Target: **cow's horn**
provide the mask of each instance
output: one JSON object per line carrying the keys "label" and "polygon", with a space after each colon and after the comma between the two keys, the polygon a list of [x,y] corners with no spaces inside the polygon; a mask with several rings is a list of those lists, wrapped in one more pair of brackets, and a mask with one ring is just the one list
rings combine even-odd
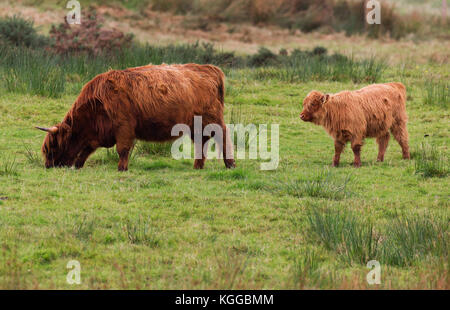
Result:
{"label": "cow's horn", "polygon": [[46,132],[55,133],[59,130],[58,129],[56,126],[49,128],[40,127],[36,126],[35,128]]}

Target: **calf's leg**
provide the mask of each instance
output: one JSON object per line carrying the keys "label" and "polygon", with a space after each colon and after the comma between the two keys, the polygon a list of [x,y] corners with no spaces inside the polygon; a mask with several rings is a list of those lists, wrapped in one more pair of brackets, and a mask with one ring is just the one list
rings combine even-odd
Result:
{"label": "calf's leg", "polygon": [[354,140],[351,142],[351,146],[354,154],[354,161],[353,165],[358,168],[361,167],[361,163],[360,154],[362,145],[362,141],[360,140]]}
{"label": "calf's leg", "polygon": [[384,156],[389,142],[390,136],[389,132],[386,133],[377,137],[376,140],[379,147],[378,158],[377,156],[377,161],[382,162],[384,161]]}
{"label": "calf's leg", "polygon": [[345,142],[335,140],[334,145],[335,143],[335,154],[333,160],[332,166],[334,167],[338,167],[339,165],[340,160],[340,156],[345,146]]}

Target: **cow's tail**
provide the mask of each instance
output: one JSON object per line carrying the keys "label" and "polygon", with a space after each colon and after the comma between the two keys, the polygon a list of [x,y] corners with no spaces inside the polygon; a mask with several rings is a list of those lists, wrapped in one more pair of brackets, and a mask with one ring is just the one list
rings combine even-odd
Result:
{"label": "cow's tail", "polygon": [[225,76],[223,72],[220,68],[211,65],[210,68],[213,70],[217,77],[218,99],[224,106],[225,92]]}

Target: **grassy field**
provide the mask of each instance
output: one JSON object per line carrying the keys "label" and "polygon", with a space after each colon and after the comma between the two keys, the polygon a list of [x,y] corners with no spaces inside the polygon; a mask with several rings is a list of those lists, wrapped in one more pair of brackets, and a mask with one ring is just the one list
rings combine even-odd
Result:
{"label": "grassy field", "polygon": [[[450,219],[448,161],[449,124],[448,95],[449,65],[429,64],[387,67],[379,78],[379,82],[400,81],[407,85],[410,143],[413,157],[411,161],[402,161],[400,146],[392,138],[383,164],[376,162],[377,147],[374,140],[366,140],[362,153],[362,168],[354,169],[351,165],[353,157],[349,147],[343,155],[340,168],[332,169],[333,142],[323,129],[300,121],[301,101],[311,89],[329,92],[360,88],[368,83],[347,81],[285,81],[276,69],[227,69],[226,120],[231,122],[280,124],[280,164],[276,171],[259,171],[260,160],[239,160],[235,170],[226,170],[219,160],[209,160],[202,171],[192,170],[193,160],[172,160],[167,147],[154,148],[138,141],[127,173],[117,173],[117,155],[111,150],[100,150],[89,159],[84,169],[44,169],[39,149],[45,135],[32,127],[52,125],[60,121],[74,101],[79,84],[68,81],[65,89],[74,89],[57,99],[8,91],[3,84],[0,99],[0,288],[72,289],[76,288],[224,289],[371,288],[449,288],[449,223]],[[381,285],[371,286],[366,283],[367,263],[377,259],[381,265]],[[81,263],[81,285],[66,284],[67,262],[74,259]]]}

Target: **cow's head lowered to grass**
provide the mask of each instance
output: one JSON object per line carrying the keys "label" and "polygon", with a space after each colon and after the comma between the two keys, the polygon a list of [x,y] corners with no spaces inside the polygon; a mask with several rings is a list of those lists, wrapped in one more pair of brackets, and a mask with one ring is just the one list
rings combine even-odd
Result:
{"label": "cow's head lowered to grass", "polygon": [[58,167],[67,166],[72,166],[76,156],[72,156],[69,148],[69,144],[71,139],[72,133],[70,126],[66,123],[62,123],[57,125],[50,128],[36,127],[36,128],[41,130],[47,132],[42,148],[42,152],[44,156],[45,160],[45,164],[46,168]]}
{"label": "cow's head lowered to grass", "polygon": [[303,110],[300,115],[300,117],[303,121],[310,122],[317,122],[321,117],[324,112],[323,108],[323,104],[329,99],[330,95],[328,94],[324,94],[320,92],[316,91],[311,91],[306,97],[303,102]]}

